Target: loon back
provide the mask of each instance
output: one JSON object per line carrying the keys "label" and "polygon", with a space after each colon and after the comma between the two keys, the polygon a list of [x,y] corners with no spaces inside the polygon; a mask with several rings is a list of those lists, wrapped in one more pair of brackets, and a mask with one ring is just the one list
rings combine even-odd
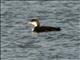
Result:
{"label": "loon back", "polygon": [[60,27],[54,27],[46,26],[42,26],[40,27],[36,27],[34,28],[34,32],[45,32],[56,31],[60,31],[61,30]]}

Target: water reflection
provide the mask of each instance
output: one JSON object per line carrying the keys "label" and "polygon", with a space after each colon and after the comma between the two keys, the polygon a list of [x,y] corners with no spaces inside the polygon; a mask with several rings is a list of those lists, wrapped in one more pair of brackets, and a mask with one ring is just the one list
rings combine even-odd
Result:
{"label": "water reflection", "polygon": [[38,37],[39,33],[33,32],[32,33],[33,38],[34,37]]}

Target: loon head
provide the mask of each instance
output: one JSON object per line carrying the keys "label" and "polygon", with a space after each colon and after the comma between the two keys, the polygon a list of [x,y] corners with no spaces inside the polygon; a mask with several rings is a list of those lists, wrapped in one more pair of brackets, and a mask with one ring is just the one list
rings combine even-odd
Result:
{"label": "loon head", "polygon": [[39,27],[40,25],[39,20],[37,19],[33,19],[28,23],[30,24],[34,27]]}

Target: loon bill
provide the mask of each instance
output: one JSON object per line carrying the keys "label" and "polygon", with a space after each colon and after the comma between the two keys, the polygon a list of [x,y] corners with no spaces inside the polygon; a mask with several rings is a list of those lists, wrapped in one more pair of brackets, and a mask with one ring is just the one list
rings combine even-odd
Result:
{"label": "loon bill", "polygon": [[33,27],[33,32],[38,32],[36,33],[45,32],[56,31],[60,31],[61,30],[60,27],[56,27],[46,26],[40,26],[39,20],[37,19],[33,19],[28,23],[31,24]]}

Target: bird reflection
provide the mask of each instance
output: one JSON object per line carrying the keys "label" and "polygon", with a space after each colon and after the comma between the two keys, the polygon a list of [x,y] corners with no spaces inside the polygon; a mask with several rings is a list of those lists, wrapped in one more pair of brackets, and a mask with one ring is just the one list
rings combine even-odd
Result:
{"label": "bird reflection", "polygon": [[32,32],[32,36],[35,37],[39,36],[38,35],[38,33],[34,32]]}

